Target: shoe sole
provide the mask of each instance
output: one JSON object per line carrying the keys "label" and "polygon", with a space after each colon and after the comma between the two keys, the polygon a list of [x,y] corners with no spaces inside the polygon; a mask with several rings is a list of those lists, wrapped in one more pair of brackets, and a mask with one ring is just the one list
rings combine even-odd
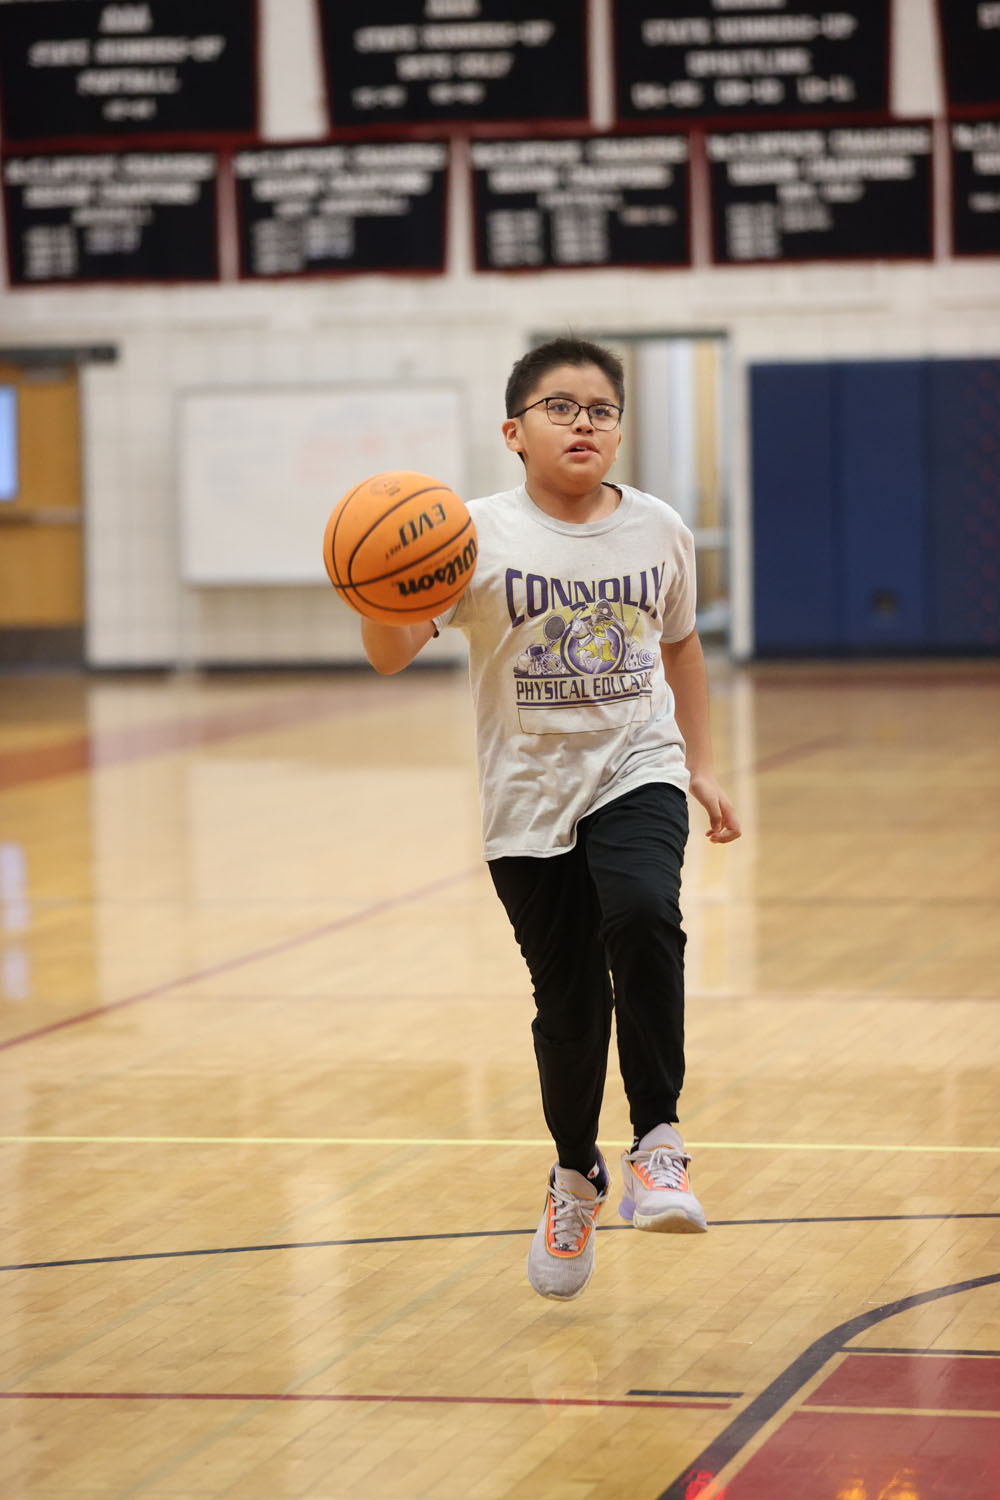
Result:
{"label": "shoe sole", "polygon": [[633,1227],[639,1230],[649,1232],[684,1234],[707,1233],[707,1223],[700,1222],[679,1211],[674,1211],[655,1216],[647,1216],[636,1213],[632,1216]]}
{"label": "shoe sole", "polygon": [[630,1199],[623,1199],[619,1206],[618,1212],[622,1219],[633,1224],[635,1228],[648,1232],[673,1233],[706,1233],[708,1228],[707,1222],[692,1217],[680,1209],[670,1209],[659,1215],[653,1216],[636,1213],[634,1201]]}

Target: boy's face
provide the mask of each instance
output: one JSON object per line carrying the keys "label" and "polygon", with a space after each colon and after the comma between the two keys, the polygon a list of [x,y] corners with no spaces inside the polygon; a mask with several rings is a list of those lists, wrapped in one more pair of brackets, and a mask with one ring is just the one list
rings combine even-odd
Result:
{"label": "boy's face", "polygon": [[[556,366],[547,372],[527,396],[521,416],[506,419],[502,429],[507,447],[524,458],[527,477],[565,494],[585,495],[599,486],[615,459],[622,437],[620,425],[606,431],[596,428],[586,407],[607,403],[618,408],[619,400],[611,380],[594,364]],[[567,426],[551,422],[544,403],[546,397],[558,397],[581,405],[581,409]]]}

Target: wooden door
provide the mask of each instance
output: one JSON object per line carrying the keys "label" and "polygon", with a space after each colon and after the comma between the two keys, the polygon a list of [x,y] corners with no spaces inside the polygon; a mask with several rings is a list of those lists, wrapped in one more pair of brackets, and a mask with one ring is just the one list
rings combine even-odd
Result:
{"label": "wooden door", "polygon": [[0,500],[0,661],[73,663],[82,660],[84,608],[81,461],[78,377],[76,367],[0,365],[0,385],[12,393],[15,408],[13,464],[6,467],[15,476],[10,498]]}

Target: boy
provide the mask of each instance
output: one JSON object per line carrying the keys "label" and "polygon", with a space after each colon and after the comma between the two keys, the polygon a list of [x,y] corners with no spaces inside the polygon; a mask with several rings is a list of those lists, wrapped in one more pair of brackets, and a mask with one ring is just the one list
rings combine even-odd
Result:
{"label": "boy", "polygon": [[694,541],[674,510],[649,494],[605,482],[621,441],[624,377],[620,360],[599,344],[563,337],[531,349],[514,367],[507,384],[504,440],[525,466],[522,486],[470,503],[481,549],[472,583],[453,608],[433,623],[399,626],[362,621],[365,652],[379,673],[401,671],[445,623],[461,628],[469,639],[486,860],[532,978],[537,1012],[532,1026],[545,1118],[559,1154],[548,1180],[544,1212],[528,1254],[528,1281],[541,1296],[569,1300],[583,1292],[594,1270],[594,1225],[611,1185],[597,1137],[614,1009],[620,1065],[634,1132],[633,1148],[621,1158],[624,1187],[620,1213],[642,1231],[704,1232],[706,1218],[691,1189],[676,1108],[683,1078],[683,935],[678,898],[687,825],[687,789],[708,810],[710,840],[723,844],[740,836],[739,823],[712,770],[706,670],[695,623]]}

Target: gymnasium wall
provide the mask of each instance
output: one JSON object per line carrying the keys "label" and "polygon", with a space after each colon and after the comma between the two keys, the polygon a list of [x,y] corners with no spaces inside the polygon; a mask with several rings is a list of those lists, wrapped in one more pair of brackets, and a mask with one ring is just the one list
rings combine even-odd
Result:
{"label": "gymnasium wall", "polygon": [[[0,341],[5,345],[114,344],[117,362],[82,367],[85,485],[87,658],[94,667],[359,659],[358,622],[324,587],[194,588],[182,584],[178,563],[177,398],[189,388],[353,382],[455,382],[463,388],[469,493],[480,494],[516,482],[520,467],[501,445],[502,391],[509,367],[535,332],[572,327],[599,335],[723,331],[730,340],[732,452],[732,650],[738,658],[753,651],[747,367],[757,362],[948,358],[1000,354],[1000,265],[992,260],[730,268],[707,265],[707,248],[696,241],[692,270],[473,274],[467,204],[454,176],[449,214],[449,268],[443,277],[359,277],[270,285],[4,291],[0,313]],[[263,128],[270,139],[301,139],[324,134],[318,49],[312,0],[263,0]],[[943,105],[931,0],[895,0],[892,106],[898,117],[941,115]],[[596,78],[608,44],[607,6],[594,6],[593,54]],[[610,123],[610,99],[595,89],[596,124]],[[447,640],[433,643],[441,656],[455,650]]]}

